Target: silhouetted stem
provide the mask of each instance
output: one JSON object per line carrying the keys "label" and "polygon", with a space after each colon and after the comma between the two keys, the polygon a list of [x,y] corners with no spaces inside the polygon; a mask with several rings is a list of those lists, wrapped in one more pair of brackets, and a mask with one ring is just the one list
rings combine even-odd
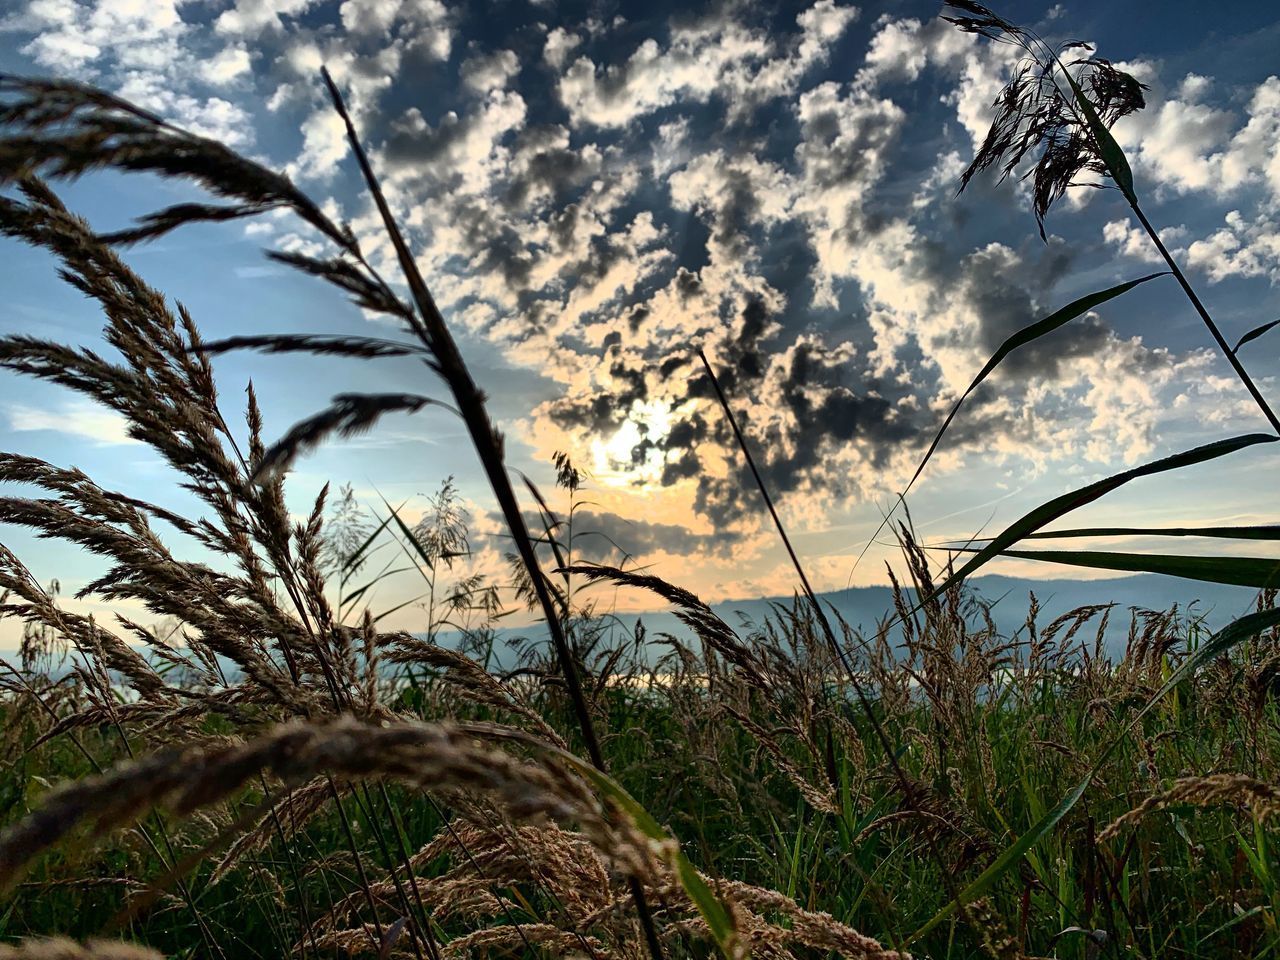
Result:
{"label": "silhouetted stem", "polygon": [[1131,206],[1136,216],[1216,342],[1220,350],[1263,413],[1276,433],[1280,435],[1280,420],[1265,399],[1193,289],[1189,282],[1136,201],[1130,200]]}
{"label": "silhouetted stem", "polygon": [[[802,586],[805,596],[821,627],[832,653],[843,667],[866,718],[876,736],[902,792],[904,803],[915,808],[914,793],[897,758],[897,754],[849,660],[846,652],[841,645],[793,547],[722,388],[704,351],[699,349],[698,354],[776,530],[786,549]],[[926,832],[925,841],[936,864],[940,870],[950,900],[957,900],[958,892],[947,866],[932,836]]]}
{"label": "silhouetted stem", "polygon": [[[414,319],[414,331],[434,356],[441,375],[450,388],[542,610],[591,764],[604,773],[607,769],[574,660],[559,615],[542,573],[533,544],[505,467],[501,440],[487,413],[483,395],[475,383],[398,227],[338,90],[327,70],[321,72],[336,109],[345,126],[348,140],[382,220],[419,313]],[[663,960],[663,953],[640,880],[631,876],[628,881],[649,951],[656,960]]]}

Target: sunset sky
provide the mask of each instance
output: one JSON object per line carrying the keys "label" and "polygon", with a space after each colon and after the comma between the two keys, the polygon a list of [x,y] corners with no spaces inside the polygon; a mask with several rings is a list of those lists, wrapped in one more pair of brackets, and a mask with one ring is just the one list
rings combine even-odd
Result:
{"label": "sunset sky", "polygon": [[[343,216],[381,258],[388,253],[317,73],[326,64],[344,91],[423,269],[506,435],[510,463],[549,489],[552,452],[564,449],[590,475],[580,527],[604,532],[643,564],[713,600],[791,592],[793,577],[696,364],[698,346],[712,357],[818,588],[884,582],[887,544],[852,566],[949,407],[1004,337],[1078,296],[1155,270],[1154,253],[1117,192],[1077,188],[1050,215],[1041,241],[1025,185],[980,179],[957,197],[958,178],[984,135],[1012,54],[937,20],[938,3],[560,3],[520,0],[465,5],[428,0],[9,0],[0,6],[0,70],[89,80],[281,169]],[[997,11],[1056,40],[1085,39],[1149,86],[1147,109],[1116,127],[1148,211],[1231,340],[1280,312],[1280,8],[1244,0],[1171,2],[1088,2],[999,4]],[[919,534],[933,542],[995,531],[1044,499],[1139,462],[1265,425],[1173,282],[1146,285],[1018,356],[962,414],[909,502]],[[182,231],[126,255],[147,280],[188,305],[207,337],[284,331],[394,334],[323,286],[265,260],[263,247],[322,251],[297,222],[286,217]],[[459,421],[431,412],[388,420],[364,438],[333,442],[297,463],[290,502],[301,513],[325,480],[350,481],[368,504],[407,502],[410,515],[452,474],[475,511],[479,570],[500,570],[491,500]],[[52,386],[0,375],[0,448],[79,466],[101,483],[164,504],[184,502],[168,469],[107,414]],[[1126,488],[1074,518],[1097,523],[1273,522],[1278,455],[1264,449]],[[252,376],[273,438],[344,390],[446,392],[415,364],[228,355],[216,363],[226,408],[236,412]],[[102,321],[43,253],[3,242],[1,330],[95,346]],[[67,202],[105,230],[192,194],[182,185],[110,174],[67,187]],[[8,528],[0,539],[69,594],[102,565]],[[1266,393],[1280,401],[1278,333],[1241,351]],[[1031,576],[1067,576],[1061,567],[1007,562],[992,569]]]}

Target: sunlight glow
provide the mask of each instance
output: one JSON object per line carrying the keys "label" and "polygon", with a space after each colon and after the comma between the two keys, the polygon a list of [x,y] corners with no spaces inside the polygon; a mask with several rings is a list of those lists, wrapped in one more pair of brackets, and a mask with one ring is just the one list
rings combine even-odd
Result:
{"label": "sunlight glow", "polygon": [[596,438],[591,445],[592,473],[597,480],[612,486],[646,486],[659,480],[665,463],[665,453],[655,445],[666,438],[674,422],[676,410],[663,400],[633,402],[627,418],[609,438]]}

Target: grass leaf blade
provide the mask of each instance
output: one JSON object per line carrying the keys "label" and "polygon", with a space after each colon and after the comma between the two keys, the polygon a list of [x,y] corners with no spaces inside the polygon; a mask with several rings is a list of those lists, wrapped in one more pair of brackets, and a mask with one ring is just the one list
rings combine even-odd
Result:
{"label": "grass leaf blade", "polygon": [[1275,442],[1280,438],[1270,434],[1249,434],[1214,442],[1116,474],[1043,503],[1012,524],[976,552],[972,558],[935,589],[934,593],[921,604],[937,597],[1022,539],[1054,520],[1105,495],[1132,480],[1178,469],[1209,461],[1257,444]]}
{"label": "grass leaf blade", "polygon": [[1183,527],[1108,527],[1074,528],[1050,531],[1041,531],[1028,535],[1027,539],[1105,538],[1123,536],[1182,537],[1195,537],[1252,540],[1280,540],[1280,524],[1268,525]]}
{"label": "grass leaf blade", "polygon": [[1260,337],[1276,326],[1280,325],[1280,318],[1257,327],[1251,330],[1241,337],[1231,351],[1233,354],[1237,353],[1242,346]]}
{"label": "grass leaf blade", "polygon": [[1000,556],[1062,564],[1077,567],[1139,573],[1152,573],[1198,581],[1264,589],[1280,586],[1280,561],[1271,558],[1164,555],[1098,551],[1006,550]]}
{"label": "grass leaf blade", "polygon": [[1004,341],[956,402],[942,424],[904,492],[908,492],[922,473],[963,403],[999,365],[1013,351],[1045,336],[1074,319],[1148,281],[1168,275],[1167,271],[1150,274],[1077,299],[1049,315],[1023,328]]}
{"label": "grass leaf blade", "polygon": [[1124,730],[1111,741],[1079,784],[1008,848],[952,901],[940,910],[908,939],[908,943],[917,941],[955,913],[959,907],[981,896],[1013,865],[1060,822],[1086,792],[1100,768],[1137,723],[1148,713],[1173,689],[1202,666],[1225,653],[1242,641],[1280,623],[1280,608],[1271,608],[1242,617],[1214,635],[1187,657],[1125,726]]}

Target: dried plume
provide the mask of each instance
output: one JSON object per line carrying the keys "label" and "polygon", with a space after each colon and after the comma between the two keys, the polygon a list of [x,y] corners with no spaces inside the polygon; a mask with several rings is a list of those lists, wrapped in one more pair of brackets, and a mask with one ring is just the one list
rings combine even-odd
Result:
{"label": "dried plume", "polygon": [[1090,45],[1080,41],[1067,41],[1054,49],[1032,31],[1002,19],[983,5],[962,0],[946,0],[959,14],[943,18],[965,31],[1020,48],[1024,54],[1013,68],[1012,76],[993,104],[996,115],[979,151],[960,179],[962,192],[977,173],[993,168],[999,170],[1000,181],[1013,174],[1029,159],[1035,164],[1020,176],[1032,178],[1035,215],[1041,236],[1045,238],[1044,217],[1070,186],[1081,185],[1081,174],[1108,177],[1108,165],[1072,88],[1072,80],[1091,105],[1097,117],[1108,129],[1119,119],[1145,107],[1145,86],[1104,59],[1090,55]]}

